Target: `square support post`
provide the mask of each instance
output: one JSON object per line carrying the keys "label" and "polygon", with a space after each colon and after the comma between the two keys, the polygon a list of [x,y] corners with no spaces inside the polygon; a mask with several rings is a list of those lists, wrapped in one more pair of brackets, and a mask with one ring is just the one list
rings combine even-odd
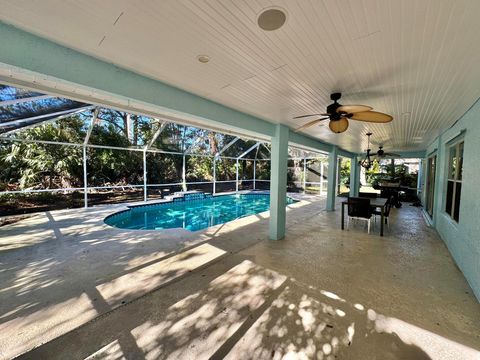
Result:
{"label": "square support post", "polygon": [[351,158],[350,173],[350,191],[349,195],[352,197],[357,197],[359,196],[360,174],[360,167],[359,162],[357,157],[356,156]]}
{"label": "square support post", "polygon": [[423,177],[424,163],[424,159],[419,159],[419,166],[417,178],[417,196],[420,198],[418,199],[422,199],[423,185]]}
{"label": "square support post", "polygon": [[271,168],[270,191],[270,208],[269,231],[269,238],[272,240],[278,240],[284,238],[285,234],[286,220],[286,197],[287,183],[288,161],[288,146],[289,128],[278,123],[275,128],[275,134],[272,138],[271,145]]}
{"label": "square support post", "polygon": [[337,170],[338,148],[335,146],[333,146],[329,154],[328,161],[329,161],[327,179],[328,179],[327,190],[327,194],[326,211],[335,211],[336,189]]}

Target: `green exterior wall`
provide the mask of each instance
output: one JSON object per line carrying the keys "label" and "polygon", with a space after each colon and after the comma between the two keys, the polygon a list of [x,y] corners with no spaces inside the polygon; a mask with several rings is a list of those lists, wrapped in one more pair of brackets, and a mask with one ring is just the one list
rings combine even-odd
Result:
{"label": "green exterior wall", "polygon": [[[432,223],[445,243],[459,267],[475,293],[476,297],[480,300],[480,161],[480,101],[476,102],[454,126],[442,133],[427,149],[426,156],[436,153],[437,157],[435,192],[434,199],[434,207]],[[461,136],[464,140],[464,151],[462,185],[459,222],[457,223],[451,219],[445,211],[448,159],[448,148],[451,141]],[[423,183],[426,184],[428,174],[425,171]],[[425,190],[422,197],[425,204]]]}

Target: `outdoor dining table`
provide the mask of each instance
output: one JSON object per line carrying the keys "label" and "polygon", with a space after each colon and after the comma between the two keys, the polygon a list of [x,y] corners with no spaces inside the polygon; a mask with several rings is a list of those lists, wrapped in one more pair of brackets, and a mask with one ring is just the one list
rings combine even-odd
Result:
{"label": "outdoor dining table", "polygon": [[[380,236],[383,236],[384,228],[384,215],[387,198],[373,198],[371,199],[370,200],[370,206],[375,209],[375,208],[380,208],[381,210],[380,233]],[[346,200],[342,202],[341,209],[341,229],[344,230],[345,207],[345,205],[348,205],[348,200]]]}

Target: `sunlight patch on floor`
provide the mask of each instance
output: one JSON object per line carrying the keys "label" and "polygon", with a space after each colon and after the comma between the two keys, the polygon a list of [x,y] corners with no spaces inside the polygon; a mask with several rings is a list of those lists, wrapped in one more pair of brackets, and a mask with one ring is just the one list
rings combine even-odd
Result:
{"label": "sunlight patch on floor", "polygon": [[423,350],[432,360],[453,359],[461,358],[463,360],[476,360],[480,359],[480,352],[463,345],[427,330],[418,327],[398,319],[377,314],[373,310],[369,310],[369,318],[373,319],[376,331],[380,333],[396,334],[405,343],[417,346]]}
{"label": "sunlight patch on floor", "polygon": [[102,348],[95,353],[91,355],[84,359],[85,360],[128,360],[123,353],[122,349],[118,340],[115,340]]}

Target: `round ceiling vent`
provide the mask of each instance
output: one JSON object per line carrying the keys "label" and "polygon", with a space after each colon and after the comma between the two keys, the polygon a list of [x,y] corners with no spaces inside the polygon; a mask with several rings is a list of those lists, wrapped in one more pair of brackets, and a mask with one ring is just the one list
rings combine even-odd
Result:
{"label": "round ceiling vent", "polygon": [[262,11],[258,17],[257,22],[260,28],[266,31],[271,31],[276,30],[282,27],[285,23],[287,19],[286,13],[283,9],[276,7],[272,8],[269,8]]}

